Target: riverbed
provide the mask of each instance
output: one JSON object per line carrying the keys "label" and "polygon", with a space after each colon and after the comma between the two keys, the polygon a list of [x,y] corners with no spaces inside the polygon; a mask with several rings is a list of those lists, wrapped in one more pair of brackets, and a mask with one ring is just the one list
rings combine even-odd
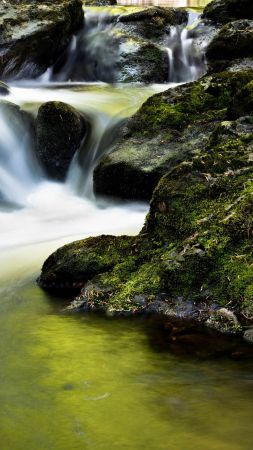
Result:
{"label": "riverbed", "polygon": [[[92,189],[92,164],[97,163],[94,159],[85,180],[74,160],[65,184],[50,181],[34,166],[29,168],[31,177],[24,177],[19,166],[14,171],[16,183],[11,192],[10,203],[0,205],[0,266],[0,406],[0,450],[106,450],[111,449],[142,450],[252,450],[252,424],[253,362],[249,360],[207,357],[197,353],[188,355],[183,348],[161,347],[161,337],[154,324],[143,318],[123,319],[66,312],[64,308],[68,300],[59,300],[43,292],[36,283],[42,263],[49,254],[60,246],[77,239],[100,234],[137,234],[142,228],[148,208],[148,204],[137,202],[124,202],[94,197]],[[105,151],[103,136],[109,126],[116,127],[120,122],[133,114],[150,95],[175,86],[174,84],[144,86],[139,84],[111,85],[104,83],[50,83],[46,74],[39,80],[11,84],[9,99],[34,115],[43,102],[54,100],[67,102],[87,116],[93,125],[92,152],[98,156]],[[192,6],[203,7],[206,2],[177,2],[172,6]]]}

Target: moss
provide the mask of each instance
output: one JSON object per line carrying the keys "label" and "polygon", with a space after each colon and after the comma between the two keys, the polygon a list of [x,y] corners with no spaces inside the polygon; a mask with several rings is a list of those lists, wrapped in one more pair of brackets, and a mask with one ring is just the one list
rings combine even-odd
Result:
{"label": "moss", "polygon": [[[82,277],[90,281],[85,286],[80,297],[87,307],[112,311],[143,311],[163,294],[168,301],[176,302],[179,297],[184,301],[205,302],[209,305],[215,304],[224,307],[229,306],[240,314],[251,314],[253,286],[253,259],[252,255],[253,239],[253,195],[252,118],[243,116],[235,120],[228,120],[228,109],[231,103],[231,97],[245,87],[251,88],[252,70],[235,74],[223,73],[212,76],[204,77],[201,81],[152,97],[132,120],[126,132],[138,136],[140,123],[145,123],[145,132],[150,133],[149,126],[157,127],[159,132],[164,128],[167,137],[174,142],[184,127],[202,129],[207,122],[213,123],[208,129],[208,134],[196,150],[173,158],[173,162],[154,190],[146,222],[138,237],[126,238],[103,237],[70,246],[52,256],[53,268],[43,267],[44,277],[53,272],[57,279],[68,277],[71,272],[81,269]],[[86,267],[85,278],[82,271]]]}
{"label": "moss", "polygon": [[[231,100],[239,90],[253,78],[253,70],[246,70],[234,73],[226,71],[212,76],[203,77],[199,82],[192,83],[166,92],[162,94],[155,95],[147,100],[139,111],[130,122],[129,129],[130,134],[136,133],[137,135],[150,134],[160,129],[168,130],[169,127],[180,130],[192,124],[204,123],[208,121],[214,121],[221,120],[226,117],[227,109],[231,105]],[[142,122],[146,124],[143,132],[141,126]]]}

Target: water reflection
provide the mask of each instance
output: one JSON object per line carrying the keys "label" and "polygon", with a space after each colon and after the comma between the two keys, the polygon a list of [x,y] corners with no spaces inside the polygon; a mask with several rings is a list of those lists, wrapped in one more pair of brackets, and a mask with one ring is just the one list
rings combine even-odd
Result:
{"label": "water reflection", "polygon": [[176,7],[202,8],[206,6],[211,1],[209,0],[117,0],[118,5],[127,6],[135,5],[142,6],[151,6],[149,5],[155,6]]}

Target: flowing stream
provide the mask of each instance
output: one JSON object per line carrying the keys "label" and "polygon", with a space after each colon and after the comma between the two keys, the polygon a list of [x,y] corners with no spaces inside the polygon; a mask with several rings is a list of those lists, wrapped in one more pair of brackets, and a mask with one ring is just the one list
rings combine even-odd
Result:
{"label": "flowing stream", "polygon": [[[199,77],[203,70],[203,62],[195,57],[192,51],[192,39],[186,30],[173,29],[168,39],[169,84],[144,86],[139,84],[109,84],[98,82],[95,71],[108,73],[106,58],[87,74],[88,81],[67,82],[78,58],[78,37],[74,37],[59,71],[49,68],[37,81],[26,80],[11,86],[7,100],[21,106],[23,110],[36,114],[39,106],[46,101],[57,100],[69,103],[87,116],[92,126],[88,152],[84,157],[81,149],[73,159],[65,184],[47,180],[34,155],[29,136],[14,128],[4,115],[0,116],[0,371],[0,450],[106,450],[111,449],[142,450],[250,450],[252,446],[252,393],[253,387],[252,362],[202,360],[162,351],[152,325],[142,320],[114,319],[90,315],[63,313],[63,302],[53,298],[38,288],[35,281],[42,263],[49,253],[65,243],[91,235],[137,233],[142,226],[149,205],[138,203],[123,203],[95,198],[92,189],[92,171],[99,159],[108,149],[119,124],[135,112],[150,95]],[[89,24],[89,44],[93,34],[99,42],[109,24],[104,15],[96,26]],[[89,54],[92,60],[93,46]]]}

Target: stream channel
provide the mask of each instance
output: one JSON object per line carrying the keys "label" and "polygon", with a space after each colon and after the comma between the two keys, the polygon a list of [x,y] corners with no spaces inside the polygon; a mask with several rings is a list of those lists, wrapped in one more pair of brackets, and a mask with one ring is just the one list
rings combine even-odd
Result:
{"label": "stream channel", "polygon": [[[85,114],[93,125],[91,148],[85,171],[73,160],[65,183],[52,182],[46,179],[37,163],[29,157],[25,139],[18,137],[4,117],[0,117],[1,133],[0,142],[1,154],[0,183],[2,199],[0,206],[0,403],[0,450],[107,450],[111,449],[142,450],[250,450],[252,446],[252,424],[253,362],[224,359],[206,359],[169,352],[160,347],[152,326],[143,319],[115,319],[99,316],[63,312],[63,304],[42,291],[35,283],[43,260],[59,246],[77,239],[100,234],[135,234],[142,228],[148,204],[119,202],[95,198],[92,192],[92,170],[101,155],[109,149],[106,130],[115,128],[119,122],[133,114],[150,95],[175,86],[176,82],[191,81],[203,72],[203,67],[189,66],[191,46],[186,32],[174,30],[170,43],[180,40],[183,60],[188,69],[184,80],[171,64],[166,85],[112,84],[100,82],[70,82],[68,72],[74,60],[75,42],[72,42],[64,76],[54,78],[50,69],[37,80],[26,80],[10,83],[10,94],[8,100],[35,114],[40,104],[52,100],[59,100],[70,104]],[[173,48],[168,45],[168,59],[173,62]],[[192,2],[181,2],[180,6],[192,6]],[[195,2],[195,6],[204,6],[204,2]]]}

